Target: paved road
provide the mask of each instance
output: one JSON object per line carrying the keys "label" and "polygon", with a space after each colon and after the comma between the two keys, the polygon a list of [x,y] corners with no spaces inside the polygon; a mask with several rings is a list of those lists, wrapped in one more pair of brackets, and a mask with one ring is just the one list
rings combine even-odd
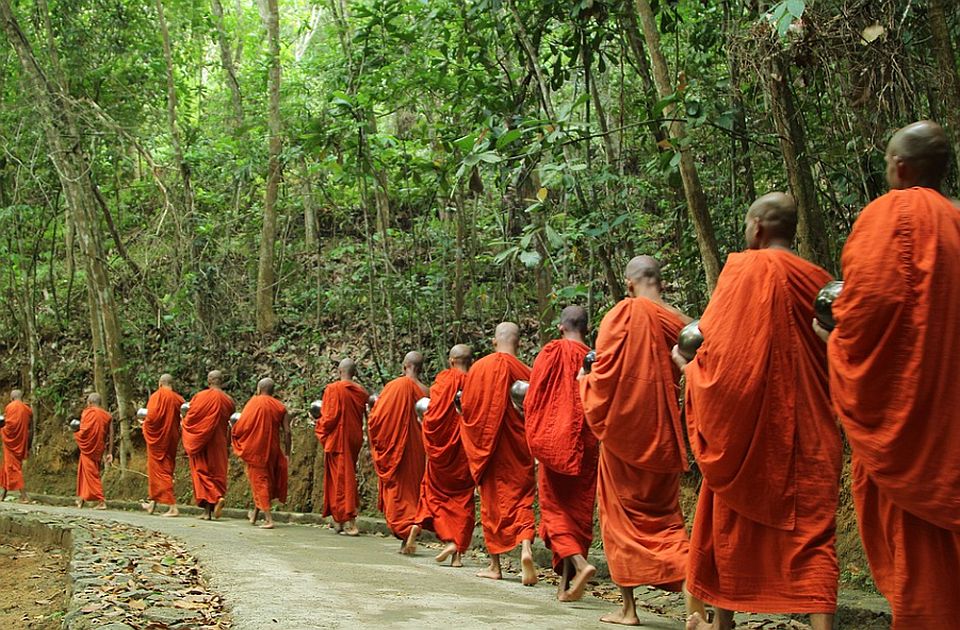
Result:
{"label": "paved road", "polygon": [[[260,530],[236,519],[210,523],[184,516],[174,519],[122,511],[97,512],[41,505],[22,506],[7,502],[1,508],[87,516],[93,518],[120,521],[165,533],[183,540],[206,569],[212,587],[221,593],[233,612],[234,627],[240,630],[261,630],[265,628],[307,629],[348,627],[443,628],[474,628],[513,627],[557,629],[611,627],[598,622],[599,615],[615,609],[613,604],[588,596],[581,602],[562,605],[555,601],[553,587],[545,584],[525,589],[515,574],[495,583],[473,577],[481,561],[467,557],[465,569],[455,569],[433,563],[431,549],[424,549],[414,558],[398,555],[398,541],[375,536],[347,538],[315,526],[277,524],[275,531]],[[641,612],[643,627],[657,630],[678,629],[679,623]]]}

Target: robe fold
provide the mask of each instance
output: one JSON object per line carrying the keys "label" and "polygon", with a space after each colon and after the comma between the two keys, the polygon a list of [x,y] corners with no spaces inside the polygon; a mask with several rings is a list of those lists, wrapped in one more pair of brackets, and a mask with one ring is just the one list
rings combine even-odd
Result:
{"label": "robe fold", "polygon": [[525,433],[532,456],[539,462],[538,481],[540,516],[539,536],[553,553],[553,569],[560,574],[563,559],[577,555],[587,556],[593,539],[593,519],[595,508],[599,449],[598,442],[586,422],[576,377],[590,348],[578,341],[562,339],[548,342],[533,362],[528,391],[524,402],[525,414]]}
{"label": "robe fold", "polygon": [[679,502],[680,473],[687,468],[687,463],[678,403],[679,372],[672,363],[670,351],[684,322],[674,311],[646,298],[639,297],[622,300],[601,321],[596,344],[597,358],[590,373],[580,380],[580,392],[587,423],[600,442],[598,496],[601,532],[611,576],[615,583],[624,587],[651,585],[678,592],[686,574],[689,542]]}
{"label": "robe fold", "polygon": [[842,452],[840,433],[829,403],[825,346],[812,329],[814,297],[831,278],[824,270],[786,250],[773,248],[730,255],[699,325],[705,341],[686,370],[686,412],[691,446],[704,478],[694,520],[687,588],[693,595],[722,608],[755,612],[833,613],[836,609],[838,566],[835,548],[835,515],[838,499]]}
{"label": "robe fold", "polygon": [[147,415],[143,423],[142,431],[146,444],[148,487],[149,498],[161,504],[172,505],[176,502],[174,494],[174,477],[176,457],[180,439],[180,408],[184,402],[183,398],[171,389],[161,387],[150,396],[147,405]]}
{"label": "robe fold", "polygon": [[446,369],[438,374],[430,390],[430,403],[423,417],[423,439],[427,462],[421,490],[416,522],[425,529],[435,532],[440,541],[455,543],[461,554],[470,548],[475,522],[474,482],[470,472],[460,435],[461,417],[455,406],[455,398],[466,380],[466,373],[457,369]]}
{"label": "robe fold", "polygon": [[256,508],[262,511],[270,511],[273,499],[285,504],[287,498],[288,462],[280,444],[280,431],[287,413],[286,407],[277,399],[270,395],[258,394],[251,398],[244,407],[231,433],[233,452],[246,464],[246,472]]}
{"label": "robe fold", "polygon": [[530,369],[512,355],[497,352],[478,360],[469,371],[463,388],[461,437],[472,477],[479,487],[481,504],[481,520],[486,546],[491,554],[500,554],[509,551],[525,540],[533,540],[535,533],[533,506],[535,489],[534,466],[526,440],[523,418],[510,400],[510,388],[516,380],[530,381]]}
{"label": "robe fold", "polygon": [[389,528],[399,539],[406,539],[416,520],[426,460],[420,424],[415,409],[415,403],[426,394],[420,384],[408,376],[402,376],[387,383],[368,416],[368,430],[371,455],[378,478],[378,509],[383,513]]}
{"label": "robe fold", "polygon": [[832,307],[837,324],[829,340],[830,384],[834,407],[841,420],[853,452],[853,492],[863,544],[877,586],[891,604],[894,630],[949,627],[955,624],[954,603],[960,601],[960,389],[955,371],[960,349],[960,211],[947,198],[932,189],[914,188],[889,192],[867,206],[857,220],[842,253],[844,288]]}
{"label": "robe fold", "polygon": [[330,384],[325,388],[322,398],[321,416],[315,427],[315,433],[324,450],[324,470],[322,515],[332,516],[335,522],[342,523],[355,519],[358,512],[359,498],[356,465],[363,442],[363,420],[369,395],[363,387],[354,382],[341,380]]}
{"label": "robe fold", "polygon": [[18,400],[14,400],[7,405],[4,410],[5,424],[0,433],[3,449],[3,463],[0,467],[0,487],[8,491],[20,490],[24,488],[24,480],[22,472],[22,462],[28,457],[30,429],[33,413],[29,406]]}
{"label": "robe fold", "polygon": [[226,493],[227,487],[229,447],[229,419],[236,409],[232,399],[220,389],[209,388],[196,394],[190,402],[190,408],[182,423],[182,441],[189,460],[196,504],[202,507],[213,507]]}
{"label": "robe fold", "polygon": [[100,464],[106,447],[105,443],[112,418],[109,412],[99,407],[88,407],[82,412],[80,420],[80,429],[74,433],[74,438],[79,448],[80,453],[78,465],[77,486],[77,497],[84,501],[103,501],[104,497],[100,475]]}

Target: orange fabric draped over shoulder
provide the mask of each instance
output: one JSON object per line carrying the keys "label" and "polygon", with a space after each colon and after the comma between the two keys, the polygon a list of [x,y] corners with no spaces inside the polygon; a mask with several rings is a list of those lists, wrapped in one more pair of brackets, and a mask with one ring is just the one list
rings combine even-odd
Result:
{"label": "orange fabric draped over shoulder", "polygon": [[835,521],[843,445],[829,404],[825,346],[812,329],[814,297],[830,277],[826,271],[786,250],[774,248],[731,254],[699,325],[705,341],[686,371],[686,411],[691,446],[704,477],[692,534],[688,590],[708,603],[728,609],[762,612],[834,613],[839,573],[835,549]]}
{"label": "orange fabric draped over shoulder", "polygon": [[510,399],[510,388],[516,380],[530,381],[530,369],[512,355],[497,352],[482,358],[471,367],[463,388],[461,438],[473,478],[479,487],[481,503],[481,519],[486,545],[490,553],[499,554],[513,549],[524,540],[533,540],[535,533],[533,506],[535,487],[533,459],[526,441],[523,418]]}
{"label": "orange fabric draped over shoulder", "polygon": [[341,380],[328,385],[323,392],[321,414],[315,428],[315,433],[324,450],[323,516],[332,516],[337,523],[343,523],[357,518],[359,499],[356,472],[356,464],[363,442],[363,420],[369,395],[363,387],[354,382]]}
{"label": "orange fabric draped over shoulder", "polygon": [[378,477],[379,500],[378,507],[383,514],[391,531],[399,538],[405,539],[416,519],[426,459],[420,426],[415,409],[416,401],[426,394],[418,382],[406,376],[402,376],[387,383],[368,416],[368,428],[371,454]]}
{"label": "orange fabric draped over shoulder", "polygon": [[28,457],[30,429],[33,413],[29,406],[18,400],[13,400],[4,409],[5,425],[0,431],[3,449],[3,464],[0,468],[0,488],[11,491],[24,489],[24,480],[22,472],[22,462]]}
{"label": "orange fabric draped over shoulder", "polygon": [[147,415],[143,423],[143,435],[146,443],[148,487],[149,498],[160,503],[170,505],[175,504],[174,487],[174,477],[177,452],[180,440],[180,408],[185,400],[171,389],[161,387],[150,396],[147,405]]}
{"label": "orange fabric draped over shoulder", "polygon": [[960,353],[960,209],[933,189],[915,188],[890,192],[871,203],[861,213],[842,253],[844,288],[832,307],[837,325],[829,340],[832,398],[852,448],[854,467],[854,495],[862,538],[877,586],[892,604],[894,629],[948,627],[955,623],[955,614],[948,602],[960,602],[960,387],[956,374],[956,361]]}
{"label": "orange fabric draped over shoulder", "polygon": [[560,339],[546,344],[533,362],[528,391],[524,402],[526,438],[532,455],[540,464],[538,478],[540,517],[539,536],[553,553],[553,568],[562,573],[562,559],[577,555],[587,556],[593,539],[593,519],[596,501],[597,465],[599,454],[598,441],[586,423],[576,378],[589,348],[578,340]]}
{"label": "orange fabric draped over shoulder", "polygon": [[190,408],[182,423],[182,441],[189,460],[196,504],[202,507],[212,506],[225,496],[227,488],[228,462],[229,419],[235,410],[234,400],[219,389],[210,388],[197,393],[190,402]]}
{"label": "orange fabric draped over shoulder", "polygon": [[271,395],[258,394],[251,398],[245,406],[231,433],[233,451],[246,465],[246,470],[256,508],[265,511],[271,510],[271,503],[275,499],[282,503],[287,501],[288,461],[280,446],[280,430],[287,412],[286,407],[278,400]]}
{"label": "orange fabric draped over shoulder", "polygon": [[74,438],[79,448],[80,454],[78,466],[77,487],[77,496],[84,501],[103,501],[104,497],[100,475],[100,464],[106,445],[105,443],[112,418],[109,412],[99,407],[88,407],[82,412],[80,420],[80,429],[74,434]]}
{"label": "orange fabric draped over shoulder", "polygon": [[601,444],[599,460],[598,497],[602,539],[612,579],[623,588],[650,584],[678,592],[686,573],[689,543],[679,502],[680,473],[686,469],[686,457],[677,398],[679,373],[672,363],[669,353],[684,323],[675,312],[649,299],[639,297],[622,300],[601,321],[596,344],[597,357],[590,372],[580,382],[580,392],[587,422]]}
{"label": "orange fabric draped over shoulder", "polygon": [[423,419],[423,439],[427,460],[416,521],[421,527],[435,532],[440,540],[454,543],[461,553],[470,548],[475,522],[474,484],[461,440],[460,431],[461,417],[455,405],[456,393],[461,391],[466,380],[466,373],[457,369],[446,369],[438,374],[430,390],[430,403]]}

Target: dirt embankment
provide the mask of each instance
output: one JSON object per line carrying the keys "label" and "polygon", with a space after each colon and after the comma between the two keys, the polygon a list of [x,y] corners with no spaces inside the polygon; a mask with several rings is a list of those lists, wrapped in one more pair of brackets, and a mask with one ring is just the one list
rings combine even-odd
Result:
{"label": "dirt embankment", "polygon": [[67,560],[63,550],[54,546],[45,546],[16,537],[6,537],[0,543],[0,575],[3,579],[3,586],[0,590],[0,628],[21,628],[27,630],[50,630],[59,629],[66,608]]}

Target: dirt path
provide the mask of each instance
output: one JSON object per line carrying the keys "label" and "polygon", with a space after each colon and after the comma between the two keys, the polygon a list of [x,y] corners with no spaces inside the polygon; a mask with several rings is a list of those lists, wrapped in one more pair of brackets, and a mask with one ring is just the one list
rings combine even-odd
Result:
{"label": "dirt path", "polygon": [[5,538],[0,543],[0,573],[3,585],[0,589],[0,628],[18,628],[34,630],[48,630],[59,629],[65,606],[66,581],[65,577],[66,563],[64,555],[59,548],[43,546],[17,538]]}

